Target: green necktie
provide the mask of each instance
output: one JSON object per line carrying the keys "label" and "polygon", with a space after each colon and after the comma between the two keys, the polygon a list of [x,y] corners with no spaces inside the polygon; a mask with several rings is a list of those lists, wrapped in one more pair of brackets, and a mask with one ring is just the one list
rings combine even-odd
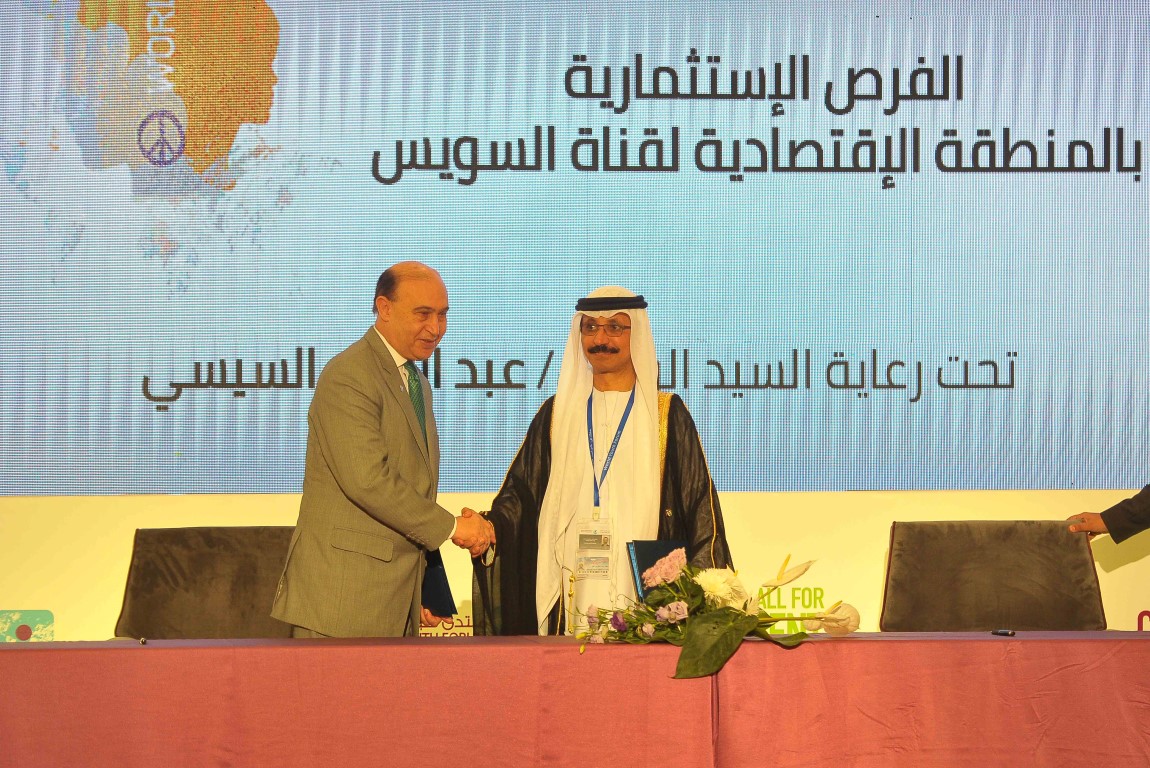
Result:
{"label": "green necktie", "polygon": [[409,361],[404,364],[407,372],[408,393],[423,433],[425,445],[427,441],[426,420],[424,401],[419,373],[413,361]]}

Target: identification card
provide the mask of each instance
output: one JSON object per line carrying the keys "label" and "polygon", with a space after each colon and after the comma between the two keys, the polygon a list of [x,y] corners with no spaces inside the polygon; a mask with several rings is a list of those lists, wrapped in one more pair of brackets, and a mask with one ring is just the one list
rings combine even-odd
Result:
{"label": "identification card", "polygon": [[593,520],[582,523],[578,528],[578,549],[580,554],[588,552],[610,552],[612,544],[612,532],[610,522],[606,520]]}
{"label": "identification card", "polygon": [[582,523],[578,529],[578,543],[576,557],[576,579],[606,579],[610,577],[610,570],[612,539],[612,532],[610,522],[606,520],[593,520]]}
{"label": "identification card", "polygon": [[610,533],[589,532],[579,532],[578,550],[583,551],[611,551]]}
{"label": "identification card", "polygon": [[594,556],[585,556],[581,555],[577,557],[576,568],[576,579],[607,579],[610,575],[610,557],[606,555]]}

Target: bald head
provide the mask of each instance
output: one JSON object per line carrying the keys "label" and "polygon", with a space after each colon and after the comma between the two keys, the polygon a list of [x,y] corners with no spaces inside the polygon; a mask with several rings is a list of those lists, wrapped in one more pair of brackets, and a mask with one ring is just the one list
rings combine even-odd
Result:
{"label": "bald head", "polygon": [[394,302],[399,284],[403,280],[420,279],[437,281],[442,284],[442,278],[436,270],[420,262],[414,261],[405,261],[394,264],[383,272],[378,279],[373,304],[373,311],[378,311],[378,299],[382,296]]}
{"label": "bald head", "polygon": [[422,263],[410,261],[396,264],[384,271],[377,282],[374,310],[377,316],[375,326],[393,348],[408,360],[423,360],[430,356],[446,331],[448,306],[447,288],[438,272]]}

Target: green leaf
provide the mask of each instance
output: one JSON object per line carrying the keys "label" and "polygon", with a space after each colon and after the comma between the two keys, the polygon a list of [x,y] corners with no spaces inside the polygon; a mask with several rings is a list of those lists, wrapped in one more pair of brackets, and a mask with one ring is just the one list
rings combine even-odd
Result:
{"label": "green leaf", "polygon": [[768,626],[758,626],[753,630],[752,634],[764,640],[773,640],[773,638],[769,631],[770,627]]}
{"label": "green leaf", "polygon": [[649,590],[643,602],[648,606],[656,608],[664,606],[679,599],[671,589],[664,585],[658,585]]}
{"label": "green leaf", "polygon": [[800,632],[790,635],[771,634],[769,629],[780,620],[765,620],[762,614],[760,614],[760,619],[758,624],[751,634],[786,648],[792,648],[804,642],[810,636],[805,632]]}
{"label": "green leaf", "polygon": [[689,613],[693,615],[700,613],[705,609],[705,594],[701,588],[692,581],[686,591],[685,603],[687,603]]}
{"label": "green leaf", "polygon": [[705,604],[705,595],[702,589],[693,579],[698,570],[688,567],[676,582],[683,599],[688,605],[689,612],[693,615],[699,612]]}
{"label": "green leaf", "polygon": [[779,636],[777,635],[759,635],[762,637],[784,648],[789,649],[796,647],[808,639],[808,634],[804,632],[800,632],[795,634]]}
{"label": "green leaf", "polygon": [[731,608],[723,608],[718,610],[694,616],[689,619],[684,642],[678,661],[675,678],[691,678],[707,676],[716,673],[736,651],[745,636],[757,627],[758,618]]}

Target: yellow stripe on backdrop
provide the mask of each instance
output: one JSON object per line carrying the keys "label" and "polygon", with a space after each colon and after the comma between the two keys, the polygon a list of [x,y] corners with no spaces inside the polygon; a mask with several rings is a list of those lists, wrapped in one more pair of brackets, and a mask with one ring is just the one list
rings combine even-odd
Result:
{"label": "yellow stripe on backdrop", "polygon": [[[732,554],[742,580],[749,590],[773,576],[788,553],[794,561],[817,560],[808,574],[780,594],[782,606],[799,612],[818,608],[818,601],[844,600],[856,606],[862,614],[862,631],[877,631],[890,523],[895,520],[1021,519],[1062,519],[1078,511],[1102,509],[1136,491],[928,491],[780,493],[720,493]],[[290,525],[295,523],[299,495],[266,495],[99,496],[95,497],[0,497],[0,610],[52,610],[56,640],[98,640],[111,638],[119,611],[135,528],[231,525]],[[1095,538],[1093,545],[1109,628],[1129,631],[1150,626],[1150,533],[1143,533],[1117,546],[1106,535]],[[450,546],[444,547],[444,558],[458,605],[467,612],[470,598],[470,563],[462,551]],[[488,507],[493,494],[442,494],[439,502],[451,510]]]}

